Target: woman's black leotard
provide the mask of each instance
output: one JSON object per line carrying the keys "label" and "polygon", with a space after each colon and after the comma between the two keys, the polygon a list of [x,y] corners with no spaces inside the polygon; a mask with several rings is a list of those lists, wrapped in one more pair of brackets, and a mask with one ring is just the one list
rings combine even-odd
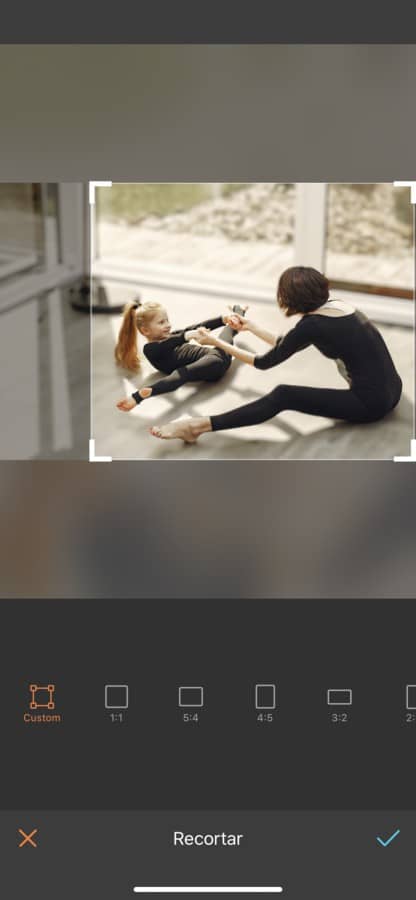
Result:
{"label": "woman's black leotard", "polygon": [[[210,346],[200,346],[186,342],[185,332],[190,331],[202,326],[212,330],[223,327],[223,317],[216,317],[190,326],[180,331],[173,332],[167,339],[157,342],[149,342],[144,347],[144,354],[151,364],[160,371],[166,373],[166,377],[151,385],[152,397],[174,391],[187,382],[205,381],[212,382],[219,380],[229,368],[232,360],[231,356],[221,349]],[[226,325],[220,335],[221,339],[232,343],[236,332],[231,327]],[[136,391],[132,395],[137,403],[141,402],[140,394]]]}
{"label": "woman's black leotard", "polygon": [[367,422],[379,419],[396,406],[401,396],[402,384],[384,340],[377,329],[362,312],[356,311],[350,314],[336,317],[318,314],[307,315],[286,335],[277,339],[275,346],[264,355],[255,357],[254,364],[257,369],[266,369],[279,364],[306,347],[313,345],[324,355],[337,361],[350,385],[350,389],[325,389],[281,384],[263,398],[224,414],[211,417],[212,430],[216,431],[261,423],[288,409],[325,417],[356,422]]}

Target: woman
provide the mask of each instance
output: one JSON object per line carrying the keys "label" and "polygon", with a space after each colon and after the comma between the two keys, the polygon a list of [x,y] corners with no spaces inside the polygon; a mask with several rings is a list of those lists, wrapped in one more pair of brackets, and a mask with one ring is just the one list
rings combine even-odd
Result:
{"label": "woman", "polygon": [[203,432],[216,431],[258,424],[267,420],[284,410],[294,410],[314,415],[343,420],[353,423],[372,422],[383,417],[396,406],[401,396],[402,384],[381,334],[365,315],[337,301],[329,301],[329,283],[324,275],[311,267],[292,267],[283,272],[278,284],[277,295],[278,303],[288,317],[299,313],[302,317],[296,326],[285,335],[276,339],[273,335],[248,320],[233,323],[238,330],[251,332],[272,345],[272,349],[260,356],[226,344],[203,329],[199,330],[198,340],[216,347],[259,369],[266,369],[281,363],[300,350],[313,345],[325,356],[335,360],[341,373],[349,384],[348,389],[326,389],[282,384],[260,399],[220,415],[174,422],[150,431],[154,436],[166,439],[179,438],[192,444]]}
{"label": "woman", "polygon": [[[223,376],[231,364],[231,357],[227,351],[215,346],[206,347],[187,343],[200,334],[198,329],[202,327],[213,330],[223,327],[220,337],[227,348],[231,346],[238,329],[230,327],[233,317],[226,315],[207,320],[197,325],[192,325],[183,330],[172,332],[167,312],[161,304],[152,301],[144,303],[136,302],[126,306],[115,352],[115,357],[118,364],[135,372],[140,369],[140,358],[138,353],[137,338],[139,331],[147,340],[142,352],[154,367],[165,374],[164,378],[150,386],[141,388],[132,394],[132,398],[121,399],[116,405],[120,410],[128,412],[145,399],[177,390],[182,385],[189,382],[215,382]],[[233,309],[236,326],[243,320],[245,309],[236,305]]]}

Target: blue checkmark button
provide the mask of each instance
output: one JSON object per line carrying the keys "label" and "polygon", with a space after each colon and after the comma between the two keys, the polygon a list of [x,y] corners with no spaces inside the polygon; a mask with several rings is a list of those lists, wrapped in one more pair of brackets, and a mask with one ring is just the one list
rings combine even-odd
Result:
{"label": "blue checkmark button", "polygon": [[400,829],[398,829],[389,837],[385,840],[379,837],[377,837],[377,841],[383,848],[387,848],[399,835],[400,833]]}

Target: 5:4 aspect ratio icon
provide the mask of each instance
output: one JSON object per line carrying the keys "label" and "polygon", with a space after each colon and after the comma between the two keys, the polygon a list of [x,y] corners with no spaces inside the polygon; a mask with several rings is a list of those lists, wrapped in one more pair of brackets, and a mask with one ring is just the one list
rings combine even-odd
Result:
{"label": "5:4 aspect ratio icon", "polygon": [[30,708],[31,710],[44,709],[54,710],[55,708],[54,696],[55,692],[55,685],[51,684],[44,686],[39,686],[35,684],[30,684],[30,691],[31,697]]}

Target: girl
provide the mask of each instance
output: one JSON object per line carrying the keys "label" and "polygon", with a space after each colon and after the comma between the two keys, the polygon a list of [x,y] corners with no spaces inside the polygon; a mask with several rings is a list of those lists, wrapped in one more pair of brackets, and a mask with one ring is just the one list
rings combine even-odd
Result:
{"label": "girl", "polygon": [[200,329],[198,339],[200,343],[212,345],[259,369],[265,369],[278,365],[300,350],[313,344],[325,356],[335,360],[341,373],[348,383],[348,389],[329,389],[281,384],[264,397],[221,415],[175,422],[150,430],[154,436],[166,439],[177,438],[193,443],[202,433],[258,424],[271,418],[283,410],[295,410],[314,415],[343,420],[353,423],[371,422],[382,418],[398,404],[401,395],[402,383],[381,334],[365,315],[337,301],[329,301],[329,283],[324,275],[311,267],[292,267],[283,272],[278,284],[277,301],[287,316],[298,314],[302,317],[296,326],[285,335],[277,338],[252,322],[243,319],[234,325],[240,331],[250,331],[272,345],[272,349],[261,356],[236,348],[213,336],[204,328]]}
{"label": "girl", "polygon": [[148,340],[143,349],[144,354],[154,367],[165,374],[164,378],[152,385],[135,391],[130,398],[120,400],[117,404],[118,409],[128,412],[144,400],[158,395],[174,391],[184,384],[190,382],[215,382],[223,376],[231,364],[231,357],[227,351],[215,346],[205,347],[187,343],[199,334],[198,329],[202,327],[212,330],[225,326],[219,335],[227,348],[231,346],[237,330],[232,325],[238,326],[246,310],[239,306],[233,307],[233,313],[235,317],[226,315],[204,321],[198,325],[193,325],[183,330],[172,332],[167,312],[161,304],[149,301],[143,304],[139,301],[126,306],[115,352],[116,363],[135,372],[139,370],[140,364],[137,347],[137,330]]}

